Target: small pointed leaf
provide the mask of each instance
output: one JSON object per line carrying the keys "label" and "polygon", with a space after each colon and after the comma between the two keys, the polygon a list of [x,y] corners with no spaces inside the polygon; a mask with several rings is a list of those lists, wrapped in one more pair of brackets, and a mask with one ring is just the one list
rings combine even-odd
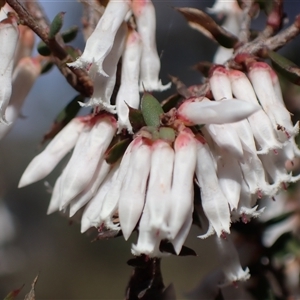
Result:
{"label": "small pointed leaf", "polygon": [[109,149],[105,155],[105,159],[108,164],[113,164],[119,160],[122,157],[131,141],[132,140],[128,138],[118,142]]}
{"label": "small pointed leaf", "polygon": [[49,56],[51,55],[51,51],[47,45],[42,41],[40,41],[37,46],[37,50],[40,55],[45,56]]}
{"label": "small pointed leaf", "polygon": [[57,34],[58,34],[61,29],[63,25],[63,21],[65,13],[66,12],[59,12],[54,18],[50,26],[49,36],[48,34],[49,39],[54,39],[56,35]]}
{"label": "small pointed leaf", "polygon": [[202,11],[195,8],[182,7],[184,8],[174,8],[178,11],[187,19],[189,25],[193,28],[199,31],[206,36],[211,39],[217,42],[222,46],[226,48],[233,48],[238,42],[237,37],[232,34],[216,23],[209,15]]}
{"label": "small pointed leaf", "polygon": [[146,126],[146,124],[141,110],[132,108],[133,107],[128,106],[129,110],[129,120],[133,129],[133,131],[137,131],[141,128],[145,126]]}
{"label": "small pointed leaf", "polygon": [[277,53],[273,51],[268,51],[268,56],[271,60],[273,66],[276,71],[282,75],[288,80],[293,83],[297,85],[300,85],[300,68],[295,64],[286,58]]}
{"label": "small pointed leaf", "polygon": [[68,43],[74,40],[76,37],[78,33],[79,28],[77,27],[79,26],[73,26],[71,27],[67,30],[61,33],[62,38],[65,43]]}
{"label": "small pointed leaf", "polygon": [[144,119],[147,126],[151,126],[158,127],[160,124],[160,117],[163,113],[163,110],[160,103],[159,103],[157,99],[150,94],[146,92],[145,92],[142,98],[141,103],[141,108]]}

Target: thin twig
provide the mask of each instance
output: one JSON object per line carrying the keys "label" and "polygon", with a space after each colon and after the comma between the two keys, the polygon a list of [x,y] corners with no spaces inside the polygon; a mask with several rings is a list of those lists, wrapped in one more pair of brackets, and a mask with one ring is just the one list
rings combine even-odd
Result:
{"label": "thin twig", "polygon": [[[93,92],[93,85],[88,75],[84,70],[72,68],[67,67],[66,62],[72,60],[71,58],[62,46],[54,39],[49,39],[48,37],[49,27],[45,24],[47,24],[46,18],[43,18],[43,25],[48,27],[43,27],[37,23],[35,19],[32,16],[22,4],[17,0],[7,0],[7,3],[15,10],[19,17],[21,23],[31,28],[45,43],[50,49],[53,55],[58,58],[54,61],[63,75],[64,75],[71,86],[82,94],[87,97],[91,96]],[[42,10],[38,10],[40,20],[42,19],[41,14],[43,14]]]}
{"label": "thin twig", "polygon": [[229,63],[230,65],[237,56],[241,54],[254,55],[263,55],[265,49],[272,50],[277,50],[288,43],[290,41],[294,39],[300,32],[300,15],[298,15],[295,20],[293,24],[275,36],[264,39],[257,39],[238,48],[234,54],[233,59]]}
{"label": "thin twig", "polygon": [[239,34],[239,41],[243,43],[245,43],[249,41],[250,32],[251,18],[250,14],[249,14],[253,4],[253,0],[246,0],[248,1],[244,1],[243,14],[243,20],[241,26],[241,28]]}

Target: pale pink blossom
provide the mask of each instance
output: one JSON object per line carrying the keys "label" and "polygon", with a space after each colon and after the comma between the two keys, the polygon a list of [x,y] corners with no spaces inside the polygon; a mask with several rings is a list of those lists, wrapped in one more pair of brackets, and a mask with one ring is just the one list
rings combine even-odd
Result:
{"label": "pale pink blossom", "polygon": [[127,172],[123,182],[119,200],[119,213],[120,223],[123,235],[126,241],[131,234],[131,233],[137,224],[142,212],[144,206],[147,181],[149,176],[151,161],[151,144],[145,139],[143,137],[141,143],[134,143]]}
{"label": "pale pink blossom", "polygon": [[129,133],[132,133],[132,127],[129,120],[129,106],[138,110],[140,102],[139,86],[139,82],[140,60],[141,56],[142,48],[141,40],[139,35],[135,30],[130,30],[127,39],[126,45],[122,57],[121,85],[118,92],[116,100],[116,105],[118,117],[118,131],[120,132],[123,128],[127,129]]}
{"label": "pale pink blossom", "polygon": [[116,131],[117,124],[115,118],[109,115],[100,115],[95,118],[94,123],[89,126],[89,128],[85,128],[80,134],[79,138],[76,144],[72,155],[67,165],[62,174],[60,194],[62,207],[85,189],[91,181],[99,163],[108,147]]}
{"label": "pale pink blossom", "polygon": [[[175,141],[174,146],[175,153],[173,175],[171,193],[172,204],[170,208],[168,221],[169,229],[169,239],[173,240],[185,226],[187,221],[190,228],[192,222],[193,204],[193,198],[194,194],[193,185],[193,179],[196,166],[197,148],[197,143],[192,132],[188,128],[179,133]],[[175,245],[175,250],[177,254],[181,251],[182,243]],[[185,230],[185,237],[187,236],[188,230]]]}
{"label": "pale pink blossom", "polygon": [[47,146],[45,149],[32,160],[24,172],[20,180],[18,187],[20,188],[33,183],[46,177],[56,166],[61,160],[75,145],[77,141],[79,136],[84,129],[87,125],[83,118],[75,118],[61,130]]}
{"label": "pale pink blossom", "polygon": [[144,89],[147,91],[162,91],[170,88],[171,84],[163,85],[159,79],[160,63],[160,59],[157,52],[156,43],[156,22],[155,9],[151,0],[132,0],[132,9],[137,25],[137,30],[140,35],[142,42],[143,47],[142,50],[141,64],[140,79],[140,91],[144,91]]}
{"label": "pale pink blossom", "polygon": [[205,214],[209,222],[210,228],[209,232],[203,236],[199,236],[199,238],[204,238],[216,232],[219,237],[224,232],[230,233],[230,212],[228,202],[222,190],[221,190],[215,168],[214,167],[214,162],[210,150],[208,146],[204,141],[202,142],[197,140],[197,159],[196,174],[201,193],[202,205]]}
{"label": "pale pink blossom", "polygon": [[74,62],[67,65],[78,68],[89,68],[91,64],[95,65],[96,70],[103,76],[110,76],[107,69],[106,70],[107,66],[103,65],[105,59],[110,52],[113,46],[116,34],[124,20],[126,15],[130,9],[130,0],[110,0],[101,18],[94,31],[87,40],[85,48],[83,54]]}

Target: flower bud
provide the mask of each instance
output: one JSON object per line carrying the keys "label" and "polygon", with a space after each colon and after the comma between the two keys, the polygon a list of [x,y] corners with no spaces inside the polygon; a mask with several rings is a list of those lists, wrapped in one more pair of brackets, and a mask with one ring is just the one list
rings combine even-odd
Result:
{"label": "flower bud", "polygon": [[146,186],[149,175],[151,160],[151,147],[148,141],[143,138],[142,139],[141,143],[139,142],[133,144],[130,162],[127,170],[127,174],[124,179],[120,195],[119,202],[119,213],[120,223],[125,240],[127,240],[131,234],[141,216],[144,205],[146,189]]}
{"label": "flower bud", "polygon": [[[193,180],[196,164],[197,144],[193,134],[190,130],[186,129],[181,131],[177,137],[174,144],[175,153],[173,175],[171,193],[171,205],[169,215],[169,239],[174,239],[187,221],[192,219],[194,190],[193,187]],[[177,245],[176,253],[179,253],[182,245]]]}
{"label": "flower bud", "polygon": [[174,151],[168,143],[159,139],[152,146],[152,151],[150,173],[149,183],[148,183],[146,199],[146,205],[149,211],[149,227],[155,232],[157,236],[164,237],[166,236],[167,219],[168,213],[171,208],[172,203],[171,196],[171,188],[173,171],[174,155]]}
{"label": "flower bud", "polygon": [[73,148],[77,141],[80,134],[83,130],[86,124],[79,118],[75,118],[64,127],[47,146],[43,151],[32,160],[24,172],[20,180],[18,187],[20,188],[33,183],[46,177],[55,167],[66,154]]}
{"label": "flower bud", "polygon": [[211,227],[213,228],[213,231],[198,237],[200,238],[204,238],[215,232],[219,237],[224,232],[230,233],[230,212],[227,200],[223,192],[220,188],[214,165],[214,162],[208,145],[201,142],[197,140],[197,157],[196,174],[197,178],[200,188],[202,204],[203,209]]}
{"label": "flower bud", "polygon": [[[274,129],[270,120],[264,110],[260,109],[248,117],[249,122],[252,130],[253,135],[258,145],[258,149],[260,154],[265,154],[274,149],[278,149],[282,147],[282,145],[277,139]],[[256,104],[258,103],[255,93],[251,84],[245,74],[240,71],[235,70],[231,70],[229,73],[230,80],[233,93],[236,98],[240,99]]]}
{"label": "flower bud", "polygon": [[130,30],[128,35],[125,49],[122,58],[122,62],[121,85],[117,95],[116,102],[118,118],[118,132],[120,132],[123,128],[127,129],[129,133],[132,133],[132,127],[129,120],[129,110],[128,106],[136,109],[139,108],[140,101],[139,88],[139,80],[140,62],[142,47],[141,40],[139,35],[135,30]]}
{"label": "flower bud", "polygon": [[75,215],[78,210],[82,208],[85,204],[89,202],[96,193],[97,192],[100,185],[106,177],[110,171],[111,167],[103,158],[98,164],[97,168],[90,182],[86,188],[69,203],[65,203],[62,205],[66,206],[70,203],[70,209],[69,216],[71,217]]}
{"label": "flower bud", "polygon": [[248,117],[260,109],[258,104],[255,105],[245,101],[233,99],[224,100],[220,101],[211,101],[204,97],[198,102],[198,98],[186,101],[178,108],[177,115],[178,118],[188,125],[203,124],[220,124],[236,122],[244,119]]}
{"label": "flower bud", "polygon": [[62,202],[62,207],[85,189],[92,179],[99,162],[103,157],[116,131],[116,121],[111,115],[101,115],[96,117],[95,124],[88,130],[82,131],[77,142],[70,160],[67,165],[62,174],[61,192]]}
{"label": "flower bud", "polygon": [[160,59],[157,52],[156,45],[155,30],[156,32],[156,21],[155,10],[153,4],[151,0],[132,0],[132,10],[136,20],[138,33],[140,34],[143,45],[141,61],[140,86],[140,91],[163,91],[171,87],[171,83],[163,85],[159,79],[160,63]]}
{"label": "flower bud", "polygon": [[123,23],[119,29],[116,36],[113,46],[111,50],[103,62],[103,66],[105,67],[108,77],[103,76],[102,74],[98,72],[98,65],[92,65],[89,71],[90,76],[93,78],[94,90],[93,94],[90,100],[86,103],[80,103],[81,106],[87,106],[98,107],[107,111],[111,113],[115,113],[115,106],[110,104],[110,101],[113,91],[115,85],[117,65],[123,51],[127,29],[126,23]]}
{"label": "flower bud", "polygon": [[100,216],[101,210],[106,194],[110,192],[111,189],[118,174],[120,164],[116,162],[116,164],[110,171],[101,184],[96,194],[86,206],[82,216],[81,223],[81,231],[82,233],[86,231],[91,227],[97,227],[101,225],[101,221]]}
{"label": "flower bud", "polygon": [[126,15],[130,9],[130,0],[120,0],[122,1],[111,0],[108,4],[104,12],[104,13],[91,36],[87,40],[86,45],[83,54],[74,62],[67,65],[78,68],[88,68],[92,63],[97,65],[96,70],[103,76],[111,76],[107,73],[106,66],[102,66],[106,57],[107,57],[111,50],[113,46],[115,37],[118,30],[124,20]]}

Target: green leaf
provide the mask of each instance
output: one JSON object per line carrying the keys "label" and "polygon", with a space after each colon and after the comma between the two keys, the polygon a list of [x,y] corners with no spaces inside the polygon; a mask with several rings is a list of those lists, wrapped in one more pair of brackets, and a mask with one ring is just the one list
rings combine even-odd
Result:
{"label": "green leaf", "polygon": [[40,41],[37,46],[37,50],[40,55],[45,56],[49,56],[51,55],[51,51],[47,45],[42,41]]}
{"label": "green leaf", "polygon": [[58,34],[61,29],[63,25],[63,21],[65,13],[66,12],[59,12],[54,18],[50,26],[49,35],[48,34],[49,39],[54,39],[56,35],[57,34]]}
{"label": "green leaf", "polygon": [[74,40],[76,37],[78,33],[79,28],[77,27],[79,26],[73,26],[71,27],[67,30],[61,33],[62,38],[65,43],[68,43]]}
{"label": "green leaf", "polygon": [[188,23],[192,28],[197,30],[209,38],[215,41],[225,48],[233,48],[238,42],[238,38],[217,24],[209,15],[202,11],[195,8],[182,7],[184,8],[174,8],[178,11],[187,19]]}
{"label": "green leaf", "polygon": [[141,110],[135,109],[129,106],[128,105],[129,111],[129,120],[133,129],[134,132],[138,131],[141,128],[145,126],[146,126],[146,124]]}
{"label": "green leaf", "polygon": [[159,130],[159,138],[169,142],[174,142],[175,138],[175,133],[174,129],[167,127],[161,127]]}
{"label": "green leaf", "polygon": [[144,119],[147,126],[151,126],[158,127],[160,124],[160,116],[164,113],[160,103],[159,103],[157,99],[150,94],[146,92],[145,92],[142,98],[141,103],[141,108]]}
{"label": "green leaf", "polygon": [[291,82],[297,85],[300,85],[300,68],[295,64],[286,58],[277,53],[273,51],[269,50],[268,53],[268,57],[271,59],[274,69],[279,73],[285,78]]}
{"label": "green leaf", "polygon": [[105,159],[108,164],[113,164],[119,160],[122,157],[131,141],[132,140],[128,138],[116,143],[116,144],[111,147],[105,155]]}

